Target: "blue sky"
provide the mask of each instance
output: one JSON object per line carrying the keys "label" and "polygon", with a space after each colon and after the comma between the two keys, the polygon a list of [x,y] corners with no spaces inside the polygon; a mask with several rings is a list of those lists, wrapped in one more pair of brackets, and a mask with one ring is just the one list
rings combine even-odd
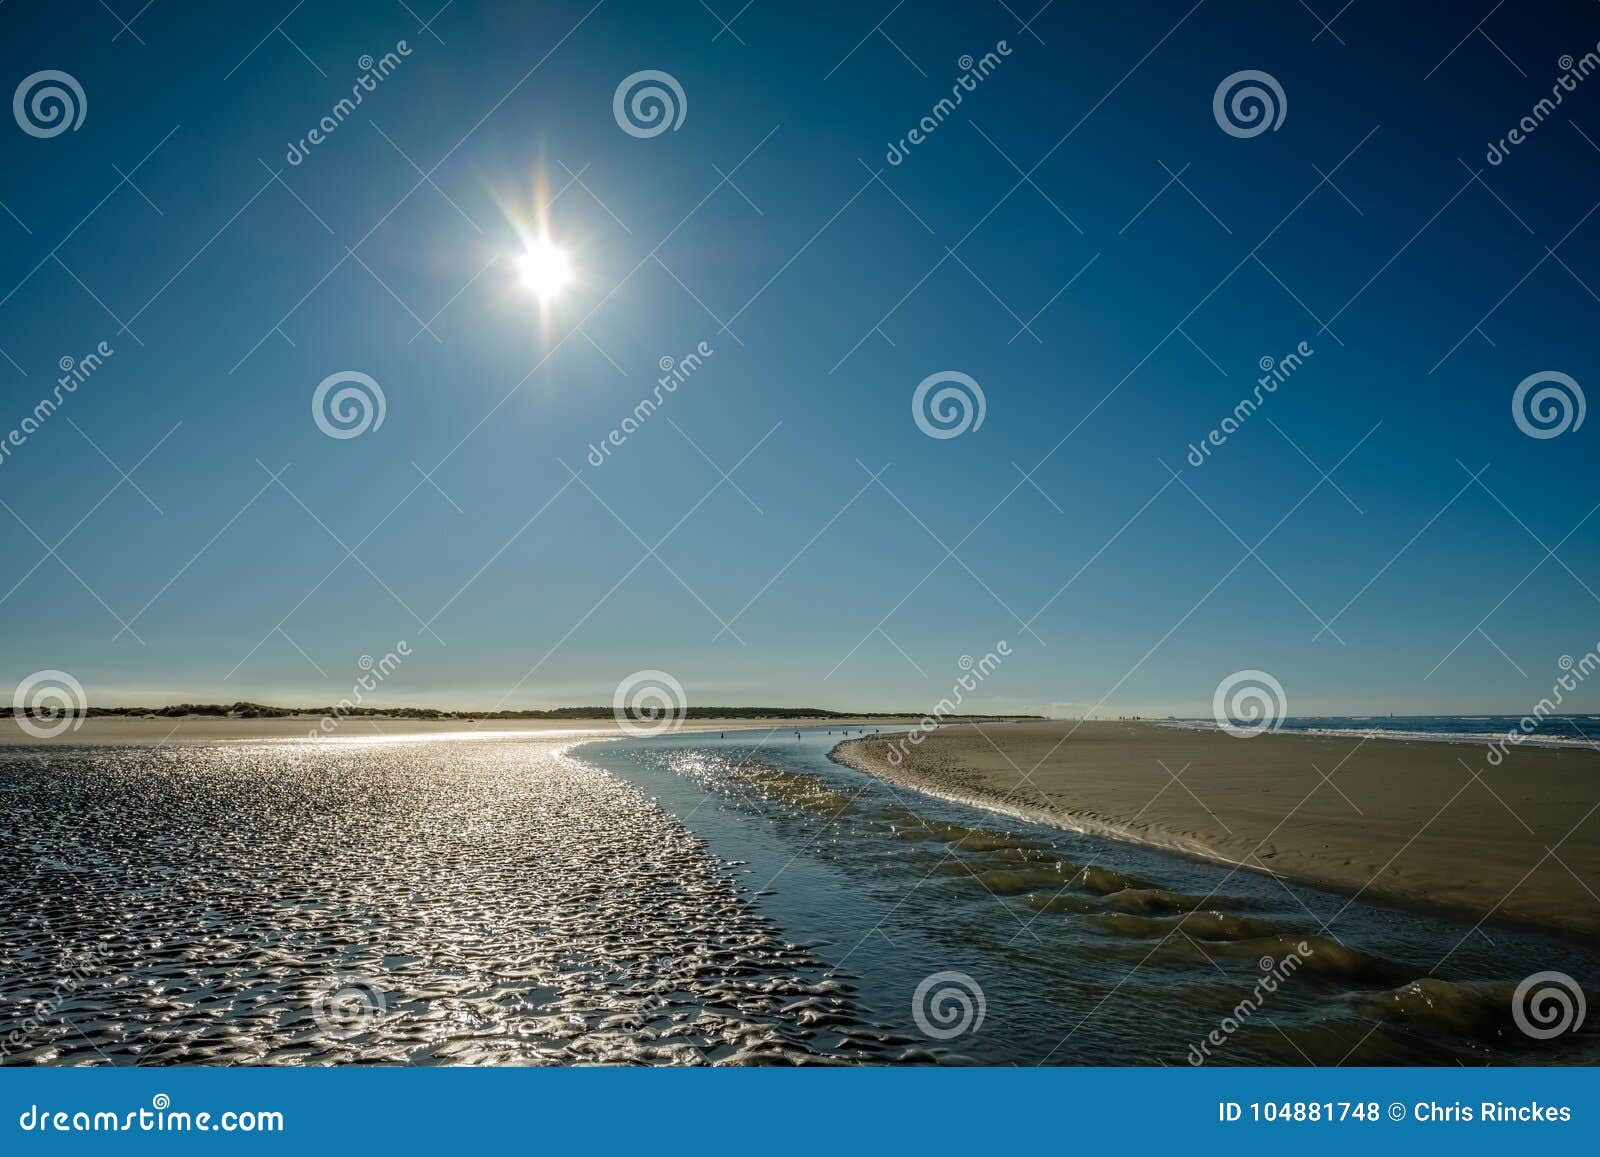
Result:
{"label": "blue sky", "polygon": [[[1439,4],[1403,17],[1358,3],[1326,29],[1304,6],[1182,1],[1098,10],[989,4],[780,5],[705,5],[451,3],[372,2],[148,7],[127,30],[99,2],[14,3],[0,10],[5,86],[45,69],[70,73],[86,96],[82,126],[47,138],[0,125],[0,438],[51,392],[59,361],[108,343],[115,353],[0,463],[5,681],[65,669],[100,703],[209,700],[330,701],[402,638],[412,652],[378,699],[480,708],[607,702],[620,679],[644,667],[672,672],[695,703],[921,709],[949,692],[961,655],[1013,652],[972,702],[981,709],[1199,714],[1229,672],[1262,668],[1284,684],[1291,713],[1526,710],[1600,636],[1595,419],[1552,439],[1529,438],[1512,419],[1511,394],[1529,374],[1558,370],[1593,391],[1600,255],[1600,78],[1582,82],[1498,165],[1484,156],[1600,37],[1600,8],[1552,3],[1510,9]],[[577,281],[545,309],[514,281],[519,222],[550,197],[549,234],[570,253]],[[949,439],[928,438],[911,417],[917,383],[942,370],[970,374],[986,398],[983,426]],[[385,397],[384,424],[347,440],[322,434],[310,411],[317,383],[342,370],[369,374]],[[1212,111],[1218,82],[1242,69],[1269,72],[1286,94],[1282,124],[1250,138],[1224,133]],[[612,114],[618,83],[645,69],[670,73],[686,96],[682,126],[647,138],[624,132]],[[1260,363],[1304,344],[1314,352],[1199,468],[1184,457],[1253,390]],[[715,351],[599,468],[586,453],[654,390],[659,360]],[[299,165],[285,155],[400,40],[410,53]],[[1000,40],[1010,52],[898,165],[884,156]]]}

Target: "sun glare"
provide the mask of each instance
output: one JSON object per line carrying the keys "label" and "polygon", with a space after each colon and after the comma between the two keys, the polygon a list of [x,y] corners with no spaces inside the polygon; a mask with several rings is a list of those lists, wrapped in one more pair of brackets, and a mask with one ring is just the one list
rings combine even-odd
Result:
{"label": "sun glare", "polygon": [[520,285],[544,300],[554,297],[571,282],[572,274],[568,256],[563,250],[546,240],[538,239],[530,242],[525,250],[515,259]]}

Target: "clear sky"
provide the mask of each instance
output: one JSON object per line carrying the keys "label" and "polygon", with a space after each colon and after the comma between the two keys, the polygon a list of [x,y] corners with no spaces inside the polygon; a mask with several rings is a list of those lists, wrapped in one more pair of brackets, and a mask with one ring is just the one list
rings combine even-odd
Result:
{"label": "clear sky", "polygon": [[[1513,419],[1512,394],[1528,375],[1557,370],[1594,394],[1600,295],[1600,77],[1582,80],[1494,165],[1485,156],[1600,38],[1600,7],[1567,3],[1490,6],[1187,1],[1097,6],[1018,3],[556,3],[279,0],[212,7],[130,0],[13,0],[0,9],[5,91],[44,69],[68,73],[83,91],[82,124],[45,137],[0,123],[0,441],[55,392],[61,359],[114,351],[0,459],[0,632],[5,686],[43,668],[72,672],[96,704],[248,699],[307,704],[347,695],[365,657],[410,649],[375,700],[488,708],[604,702],[631,671],[661,668],[682,681],[691,703],[922,709],[949,692],[963,657],[1012,651],[969,703],[976,709],[1202,714],[1229,673],[1262,668],[1283,683],[1291,713],[1527,710],[1600,636],[1599,417],[1553,438],[1530,438]],[[329,438],[312,418],[317,384],[343,370],[369,375],[384,394],[383,422],[352,438]],[[934,439],[912,419],[917,384],[945,370],[971,376],[985,397],[982,426]],[[1225,132],[1213,109],[1218,83],[1244,69],[1269,73],[1283,92],[1281,124],[1253,136]],[[613,109],[618,84],[643,69],[669,73],[684,94],[676,128],[625,132]],[[574,283],[545,304],[517,284],[515,257],[543,212]],[[595,467],[589,453],[656,391],[660,363],[704,344],[713,352]],[[1197,468],[1186,460],[1276,361],[1305,345],[1311,352]],[[353,109],[333,110],[387,52],[397,61]]]}

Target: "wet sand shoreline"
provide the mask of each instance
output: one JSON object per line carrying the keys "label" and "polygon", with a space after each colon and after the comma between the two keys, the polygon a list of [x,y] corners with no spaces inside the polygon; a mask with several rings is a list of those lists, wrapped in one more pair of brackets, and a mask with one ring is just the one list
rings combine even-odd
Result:
{"label": "wet sand shoreline", "polygon": [[890,747],[904,731],[846,740],[832,750],[834,760],[905,787],[1032,822],[1158,847],[1175,853],[1276,875],[1372,902],[1441,912],[1473,921],[1526,927],[1593,944],[1600,935],[1600,753],[1579,749],[1513,749],[1499,768],[1488,765],[1483,745],[1275,733],[1247,739],[1150,723],[1049,721],[992,725],[946,724],[891,764]]}

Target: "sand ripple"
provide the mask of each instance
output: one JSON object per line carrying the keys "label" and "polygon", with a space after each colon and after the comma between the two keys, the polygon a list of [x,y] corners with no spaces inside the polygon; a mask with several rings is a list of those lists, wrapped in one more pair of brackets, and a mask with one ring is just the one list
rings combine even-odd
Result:
{"label": "sand ripple", "polygon": [[903,1040],[860,1021],[850,987],[753,909],[699,841],[634,787],[568,756],[559,741],[277,743],[163,750],[55,750],[0,759],[0,807],[9,835],[0,849],[0,954],[10,963],[0,1010],[0,1046],[8,1063],[96,1064],[525,1063],[788,1063],[924,1059]]}

